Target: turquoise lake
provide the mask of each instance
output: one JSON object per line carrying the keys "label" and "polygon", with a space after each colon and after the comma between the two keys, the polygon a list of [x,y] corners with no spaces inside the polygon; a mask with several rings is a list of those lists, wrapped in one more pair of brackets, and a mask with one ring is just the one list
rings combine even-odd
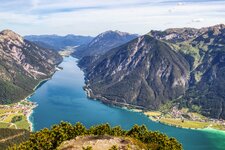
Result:
{"label": "turquoise lake", "polygon": [[64,121],[68,121],[72,123],[80,122],[87,127],[98,124],[104,123],[108,123],[112,126],[120,125],[123,129],[130,129],[135,123],[140,125],[144,124],[151,130],[157,130],[166,134],[171,137],[175,137],[179,142],[181,142],[185,150],[225,150],[225,133],[217,131],[211,130],[204,131],[200,130],[195,130],[181,129],[164,125],[159,123],[154,122],[150,120],[143,114],[115,107],[108,106],[101,103],[101,102],[88,99],[85,92],[82,87],[84,86],[84,77],[83,73],[77,65],[77,59],[70,57],[66,57],[60,65],[64,69],[56,72],[51,79],[46,82],[42,83],[36,90],[34,94],[29,98],[32,101],[37,102],[38,106],[35,108],[33,113],[30,119],[33,123],[33,128],[35,131],[46,127],[50,127],[54,124],[56,124],[63,120]]}

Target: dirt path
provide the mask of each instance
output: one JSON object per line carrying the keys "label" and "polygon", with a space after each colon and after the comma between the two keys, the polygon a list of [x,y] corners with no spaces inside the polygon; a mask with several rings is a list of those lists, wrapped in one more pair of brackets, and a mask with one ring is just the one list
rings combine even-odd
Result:
{"label": "dirt path", "polygon": [[23,135],[24,134],[26,133],[24,131],[20,133],[12,136],[10,136],[6,138],[0,140],[0,143],[3,143],[7,141],[15,138]]}
{"label": "dirt path", "polygon": [[14,129],[18,129],[16,125],[17,124],[11,123],[10,124],[9,128],[13,126],[16,128]]}

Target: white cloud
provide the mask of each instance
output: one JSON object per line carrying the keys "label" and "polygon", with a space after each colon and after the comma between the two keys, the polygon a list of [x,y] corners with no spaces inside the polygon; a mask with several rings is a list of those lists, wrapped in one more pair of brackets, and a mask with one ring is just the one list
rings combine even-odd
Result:
{"label": "white cloud", "polygon": [[39,6],[40,2],[40,0],[33,0],[31,1],[32,7],[33,9],[37,8]]}
{"label": "white cloud", "polygon": [[202,18],[196,18],[191,20],[193,21],[191,22],[203,22],[205,20]]}
{"label": "white cloud", "polygon": [[[49,0],[31,0],[29,4],[26,0],[20,0],[21,8],[18,1],[19,0],[13,0],[4,4],[4,9],[0,11],[0,19],[1,21],[0,28],[10,28],[22,34],[66,34],[71,33],[89,35],[95,35],[108,29],[117,30],[115,29],[141,34],[147,33],[150,29],[164,29],[172,27],[182,27],[187,26],[200,28],[199,27],[212,25],[220,23],[225,23],[225,16],[224,12],[225,8],[225,1],[209,2],[211,1],[203,2],[196,2],[192,3],[187,1],[183,2],[175,1],[171,2],[160,0],[149,2],[149,0],[125,0],[121,1],[109,0],[106,2],[102,0],[54,0],[54,2]],[[1,8],[3,4],[0,4]]]}
{"label": "white cloud", "polygon": [[178,2],[177,5],[180,6],[184,5],[186,3],[180,2]]}

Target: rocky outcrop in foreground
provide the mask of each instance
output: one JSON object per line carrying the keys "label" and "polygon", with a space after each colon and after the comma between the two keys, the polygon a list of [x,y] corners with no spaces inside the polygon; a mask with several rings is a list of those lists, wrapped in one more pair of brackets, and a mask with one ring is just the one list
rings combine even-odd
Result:
{"label": "rocky outcrop in foreground", "polygon": [[135,125],[129,130],[127,131],[118,126],[112,127],[108,124],[103,124],[91,127],[87,129],[80,123],[76,123],[74,126],[69,123],[61,122],[60,124],[52,126],[51,130],[46,128],[36,132],[31,135],[28,141],[24,142],[19,145],[14,146],[8,149],[11,150],[27,150],[34,149],[38,150],[49,149],[61,149],[65,150],[74,149],[78,150],[83,148],[89,150],[93,149],[94,150],[99,150],[103,149],[106,150],[111,147],[114,150],[119,147],[125,150],[125,148],[129,148],[149,150],[149,149],[154,150],[182,150],[182,146],[177,140],[173,138],[169,138],[169,137],[161,133],[153,131],[149,131],[144,125],[141,126]]}
{"label": "rocky outcrop in foreground", "polygon": [[114,149],[123,150],[129,149],[134,150],[140,150],[146,148],[146,146],[142,143],[140,141],[138,146],[137,143],[139,142],[131,138],[122,137],[104,136],[80,136],[82,137],[77,137],[74,139],[67,141],[63,142],[58,148],[60,150],[82,150],[86,148],[86,149],[99,150],[116,150]]}

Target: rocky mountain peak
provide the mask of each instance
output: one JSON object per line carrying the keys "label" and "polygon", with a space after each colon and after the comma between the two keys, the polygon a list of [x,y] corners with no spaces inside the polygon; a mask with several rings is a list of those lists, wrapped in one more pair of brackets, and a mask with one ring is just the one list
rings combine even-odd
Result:
{"label": "rocky mountain peak", "polygon": [[196,37],[201,34],[198,29],[192,28],[171,28],[167,29],[163,31],[157,31],[153,30],[149,32],[149,36],[150,35],[156,38],[161,40],[165,40],[169,41],[173,43],[186,41],[187,40],[192,39]]}
{"label": "rocky mountain peak", "polygon": [[125,32],[117,31],[119,30],[115,31],[110,30],[105,32],[104,32],[95,37],[91,42],[86,45],[85,45],[78,47],[73,55],[76,57],[80,57],[89,56],[102,55],[108,51],[109,50],[119,46],[128,42],[138,37],[138,35],[134,34],[130,34]]}
{"label": "rocky mountain peak", "polygon": [[176,43],[178,42],[182,42],[195,39],[196,38],[202,37],[204,34],[204,37],[208,37],[208,34],[214,35],[218,35],[225,31],[225,25],[223,24],[219,24],[214,26],[208,27],[204,27],[199,29],[191,28],[170,28],[163,31],[155,31],[153,30],[149,32],[149,36],[150,35],[156,38],[161,40],[165,40],[168,42]]}
{"label": "rocky mountain peak", "polygon": [[20,41],[18,42],[23,43],[23,37],[16,33],[11,30],[7,29],[0,32],[0,39],[1,41],[7,39],[11,39],[13,41]]}
{"label": "rocky mountain peak", "polygon": [[122,32],[117,30],[115,31],[109,30],[107,31],[106,31],[102,33],[95,37],[89,45],[90,46],[95,44],[99,42],[100,41],[113,40],[117,40],[117,39],[121,40],[132,37],[136,37],[136,35],[130,34],[126,32]]}
{"label": "rocky mountain peak", "polygon": [[107,31],[106,31],[98,35],[96,38],[99,37],[110,36],[114,36],[112,35],[117,36],[128,36],[133,34],[131,34],[126,32],[122,32],[118,30],[112,31],[114,30],[109,30]]}
{"label": "rocky mountain peak", "polygon": [[217,25],[210,27],[210,30],[212,30],[215,36],[216,35],[220,34],[223,30],[224,32],[225,26],[224,24],[220,24],[218,25]]}
{"label": "rocky mountain peak", "polygon": [[220,24],[216,25],[209,28],[216,29],[220,30],[225,28],[225,24]]}
{"label": "rocky mountain peak", "polygon": [[216,25],[208,27],[204,27],[198,30],[202,33],[205,33],[211,31],[215,34],[217,35],[217,34],[221,33],[222,30],[225,29],[225,25],[223,24],[220,24]]}

